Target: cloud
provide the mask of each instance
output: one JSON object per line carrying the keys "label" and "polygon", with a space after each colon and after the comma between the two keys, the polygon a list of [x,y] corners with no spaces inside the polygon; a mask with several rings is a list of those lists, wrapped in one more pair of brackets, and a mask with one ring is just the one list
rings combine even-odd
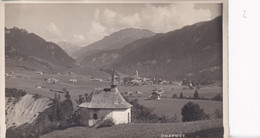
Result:
{"label": "cloud", "polygon": [[81,42],[85,41],[85,37],[83,35],[79,34],[73,34],[72,38],[73,36],[73,41],[77,43],[81,43]]}
{"label": "cloud", "polygon": [[86,39],[87,45],[92,43],[103,38],[104,36],[108,35],[107,32],[107,27],[104,26],[99,22],[95,20],[94,20],[91,22],[90,29],[87,34],[87,38]]}
{"label": "cloud", "polygon": [[193,24],[202,21],[209,20],[211,16],[211,14],[210,10],[206,9],[195,9],[195,4],[191,3],[187,3],[183,4],[172,4],[163,6],[159,6],[147,4],[140,12],[140,16],[143,22],[142,23],[142,27],[148,26],[147,27],[147,29],[149,29],[153,31],[162,33],[178,29],[184,26]]}
{"label": "cloud", "polygon": [[137,13],[134,14],[130,16],[127,16],[123,17],[125,16],[120,17],[120,20],[119,18],[118,23],[122,25],[123,26],[129,26],[137,28],[140,27],[141,23],[142,25],[142,21],[140,15]]}
{"label": "cloud", "polygon": [[[6,8],[6,23],[7,27],[11,27],[16,26],[21,28],[25,28],[29,31],[38,34],[46,40],[55,42],[62,41],[80,42],[84,46],[99,40],[105,36],[125,28],[142,28],[150,30],[157,33],[163,33],[181,28],[186,25],[190,25],[200,21],[210,20],[219,14],[221,14],[221,4],[216,4],[214,3],[210,4],[176,3],[158,3],[149,4],[141,3],[135,4],[86,4],[82,5],[72,4],[44,5],[36,4],[30,5],[32,4],[14,5],[8,5]],[[18,14],[22,16],[17,17]],[[50,12],[46,12],[47,9]]]}
{"label": "cloud", "polygon": [[191,3],[186,3],[184,4],[180,3],[174,4],[167,4],[161,5],[151,4],[147,4],[137,12],[129,13],[131,14],[126,15],[122,12],[118,12],[114,10],[106,8],[102,10],[96,9],[94,13],[94,18],[91,24],[90,30],[88,33],[88,37],[87,42],[91,43],[100,39],[107,35],[120,30],[124,28],[145,28],[157,33],[163,33],[171,31],[182,28],[184,26],[193,24],[202,21],[211,20],[211,13],[209,9],[195,8],[195,4]]}
{"label": "cloud", "polygon": [[58,28],[55,24],[51,22],[51,24],[50,22],[46,28],[47,34],[48,32],[50,36],[51,35],[53,37],[58,37],[62,36],[62,32],[61,29]]}
{"label": "cloud", "polygon": [[109,9],[105,9],[104,11],[104,15],[106,19],[110,19],[108,18],[112,19],[116,17],[117,13],[114,11]]}

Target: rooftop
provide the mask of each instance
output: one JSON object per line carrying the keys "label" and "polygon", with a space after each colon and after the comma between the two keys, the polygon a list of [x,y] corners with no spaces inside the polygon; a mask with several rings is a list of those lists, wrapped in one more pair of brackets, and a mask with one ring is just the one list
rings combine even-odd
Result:
{"label": "rooftop", "polygon": [[90,102],[85,102],[79,105],[79,107],[90,108],[96,108],[117,109],[121,109],[130,108],[132,105],[127,102],[120,93],[117,88],[118,87],[113,87],[115,88],[106,88],[102,90],[95,90],[93,93],[93,94],[92,98]]}

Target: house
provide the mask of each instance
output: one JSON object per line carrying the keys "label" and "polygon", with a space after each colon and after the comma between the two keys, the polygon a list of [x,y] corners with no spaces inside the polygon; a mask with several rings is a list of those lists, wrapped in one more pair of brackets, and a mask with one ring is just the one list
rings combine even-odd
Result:
{"label": "house", "polygon": [[141,95],[143,93],[140,91],[136,91],[136,94]]}
{"label": "house", "polygon": [[15,76],[11,74],[5,73],[5,78],[10,79],[15,79],[16,77]]}
{"label": "house", "polygon": [[42,88],[42,86],[38,85],[36,85],[35,88],[40,89],[38,88]]}
{"label": "house", "polygon": [[134,93],[131,91],[126,91],[125,93],[126,95],[130,95],[130,96]]}
{"label": "house", "polygon": [[37,71],[36,74],[38,74],[42,75],[44,73],[40,71]]}
{"label": "house", "polygon": [[53,83],[54,84],[58,82],[58,80],[54,78],[49,78],[45,81],[47,81],[47,83]]}
{"label": "house", "polygon": [[74,72],[70,72],[69,70],[68,74],[71,75],[75,75],[75,73]]}
{"label": "house", "polygon": [[99,89],[95,89],[89,102],[85,102],[79,105],[80,123],[82,125],[94,126],[94,125],[99,123],[103,121],[103,120],[110,119],[114,122],[115,125],[120,124],[126,124],[131,122],[131,109],[132,105],[127,102],[120,93],[117,88],[117,86],[115,83],[115,75],[114,73],[112,74],[111,87],[109,88]]}
{"label": "house", "polygon": [[77,82],[77,79],[70,79],[69,81],[70,83],[74,83]]}
{"label": "house", "polygon": [[154,92],[153,91],[151,96],[150,94],[150,98],[158,100],[160,100],[161,94]]}
{"label": "house", "polygon": [[160,99],[162,95],[163,92],[164,94],[164,90],[161,88],[157,88],[153,90],[152,95],[150,95],[150,98],[157,99],[155,100],[160,100]]}
{"label": "house", "polygon": [[94,78],[95,79],[90,79],[91,81],[96,82],[102,82],[103,80],[102,79]]}

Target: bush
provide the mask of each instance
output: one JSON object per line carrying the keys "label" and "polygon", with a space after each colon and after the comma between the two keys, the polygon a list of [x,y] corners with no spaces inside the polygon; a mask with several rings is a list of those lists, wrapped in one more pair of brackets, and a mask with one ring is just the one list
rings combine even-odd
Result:
{"label": "bush", "polygon": [[220,94],[216,95],[216,96],[212,98],[212,100],[221,101],[223,101],[222,95]]}
{"label": "bush", "polygon": [[6,88],[5,91],[5,97],[11,97],[20,98],[24,96],[25,94],[26,96],[26,92],[22,90],[20,90],[13,88]]}
{"label": "bush", "polygon": [[217,119],[218,118],[223,118],[223,111],[217,108],[214,113]]}
{"label": "bush", "polygon": [[6,88],[5,91],[5,97],[8,98],[8,102],[11,102],[11,98],[16,98],[13,100],[13,104],[17,104],[15,103],[19,102],[20,98],[26,95],[26,92],[22,90],[20,90],[13,88]]}
{"label": "bush", "polygon": [[182,120],[183,122],[194,121],[201,120],[205,120],[210,118],[210,116],[204,112],[204,110],[200,108],[200,107],[196,102],[196,104],[192,102],[188,102],[188,103],[184,105],[182,109],[182,113],[181,113],[183,117]]}
{"label": "bush", "polygon": [[33,98],[36,100],[40,98],[42,96],[38,94],[34,94],[36,95],[33,95]]}
{"label": "bush", "polygon": [[173,94],[172,97],[173,98],[178,98],[177,94]]}

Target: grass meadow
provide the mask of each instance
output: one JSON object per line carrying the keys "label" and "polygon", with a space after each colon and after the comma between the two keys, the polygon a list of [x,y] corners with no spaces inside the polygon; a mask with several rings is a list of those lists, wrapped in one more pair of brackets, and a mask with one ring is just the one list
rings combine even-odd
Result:
{"label": "grass meadow", "polygon": [[[156,138],[171,134],[182,135],[189,137],[189,136],[193,138],[202,135],[198,133],[205,130],[207,130],[207,132],[203,134],[203,137],[212,137],[212,132],[214,138],[222,138],[223,136],[223,120],[219,119],[215,119],[217,120],[209,120],[201,121],[174,123],[134,123],[101,128],[79,127],[74,127],[63,130],[58,130],[47,134],[40,137],[41,138],[70,138],[74,137],[79,138],[105,138],[103,137],[110,138],[138,138],[136,137],[145,138]],[[220,131],[215,132],[217,131],[213,130],[216,128],[220,128]],[[196,132],[196,134],[193,133]]]}
{"label": "grass meadow", "polygon": [[[176,85],[177,83],[174,85],[162,85],[140,86],[118,86],[118,90],[126,97],[130,99],[134,99],[137,98],[139,103],[147,107],[152,109],[154,114],[160,115],[164,115],[170,117],[177,116],[177,120],[181,121],[182,118],[181,113],[181,109],[188,101],[192,101],[199,104],[201,108],[203,108],[206,113],[211,115],[214,119],[214,113],[216,109],[222,110],[222,102],[218,101],[206,100],[178,99],[173,99],[171,95],[176,94],[179,96],[181,91],[185,97],[192,97],[194,93],[195,89],[189,89],[183,86]],[[34,94],[38,94],[43,96],[52,98],[56,92],[50,91],[50,89],[61,91],[64,87],[70,92],[71,98],[74,103],[76,109],[76,104],[75,100],[80,94],[84,95],[86,93],[90,94],[95,88],[101,88],[110,87],[109,82],[105,81],[101,82],[95,82],[91,81],[89,76],[74,75],[70,75],[65,73],[61,74],[53,74],[47,73],[42,75],[34,73],[36,71],[14,71],[13,75],[21,77],[15,78],[8,78],[5,83],[7,88],[14,88],[21,89],[29,93]],[[211,98],[220,93],[222,93],[222,87],[218,86],[209,86],[198,89],[199,96],[204,97]],[[163,88],[165,92],[163,94],[160,100],[152,100],[149,98],[154,88]],[[54,78],[59,80],[59,82],[54,84],[48,83],[43,80],[49,78]],[[77,79],[78,81],[74,83],[69,82],[70,79]],[[133,95],[125,94],[126,91],[131,91]],[[136,94],[136,90],[142,92],[142,94]],[[109,77],[104,75],[99,77],[101,78]],[[61,93],[61,98],[64,98],[64,93]],[[34,86],[40,86],[43,88],[37,88]]]}

